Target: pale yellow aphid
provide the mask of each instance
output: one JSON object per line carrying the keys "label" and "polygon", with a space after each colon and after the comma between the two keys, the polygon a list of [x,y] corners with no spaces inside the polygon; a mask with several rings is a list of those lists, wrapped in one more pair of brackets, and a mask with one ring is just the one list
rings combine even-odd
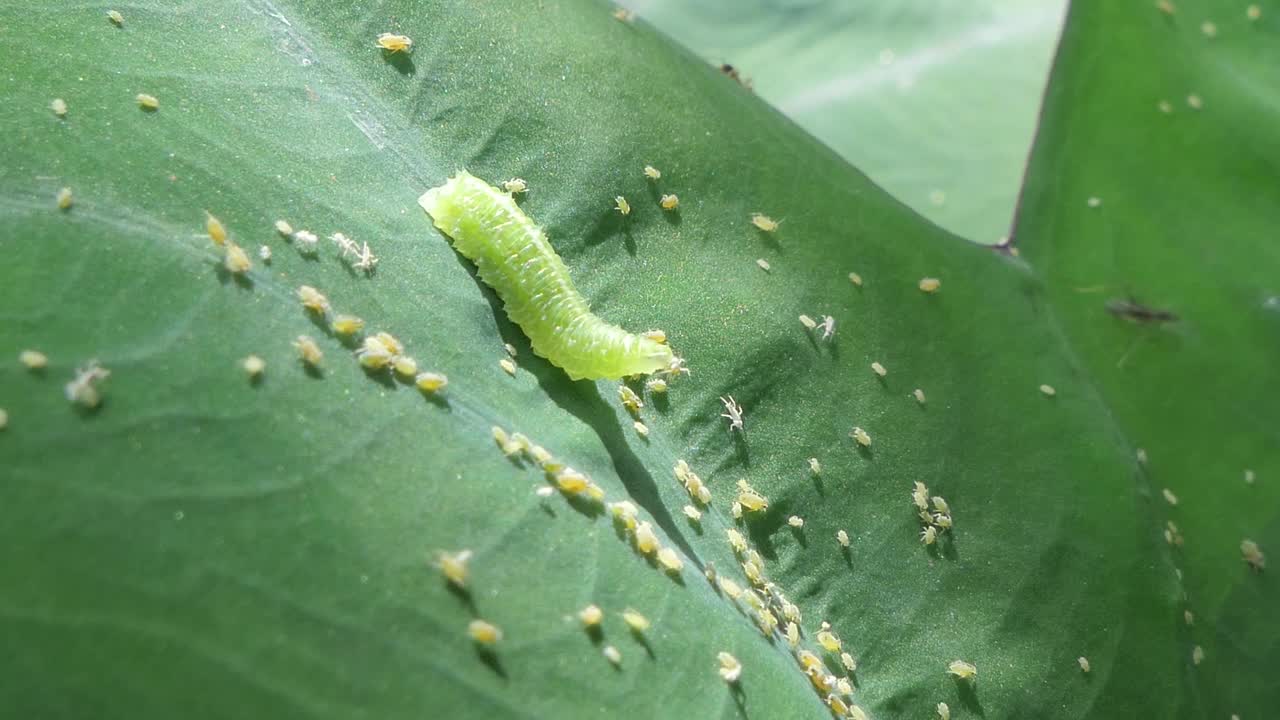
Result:
{"label": "pale yellow aphid", "polygon": [[361,318],[348,314],[337,314],[331,322],[331,327],[334,332],[339,335],[346,336],[352,335],[362,331],[365,326],[365,321]]}
{"label": "pale yellow aphid", "polygon": [[1163,113],[1167,114],[1172,113],[1173,109],[1172,105],[1169,101],[1165,100],[1161,100],[1158,104],[1158,109]]}
{"label": "pale yellow aphid", "polygon": [[66,116],[68,112],[68,107],[66,102],[61,98],[56,98],[50,102],[50,108],[57,117],[62,118]]}
{"label": "pale yellow aphid", "polygon": [[366,274],[372,273],[379,261],[372,251],[367,242],[362,242],[359,250],[355,251],[356,262],[352,263],[352,268],[366,272]]}
{"label": "pale yellow aphid", "polygon": [[776,629],[778,624],[776,616],[767,608],[756,613],[756,621],[762,632],[766,637],[771,636]]}
{"label": "pale yellow aphid", "polygon": [[302,304],[307,310],[320,314],[326,314],[330,309],[328,298],[312,286],[304,285],[298,288],[296,294]]}
{"label": "pale yellow aphid", "polygon": [[804,519],[795,515],[793,515],[788,518],[788,523],[792,528],[800,529],[804,527]]}
{"label": "pale yellow aphid", "polygon": [[7,429],[8,419],[8,415],[7,411],[0,407],[0,431]]}
{"label": "pale yellow aphid", "polygon": [[407,36],[390,33],[382,33],[377,36],[375,46],[379,48],[393,53],[402,52],[411,52],[413,41]]}
{"label": "pale yellow aphid", "polygon": [[468,627],[468,631],[473,640],[478,643],[485,646],[492,646],[501,641],[503,635],[501,629],[496,626],[484,620],[477,619],[470,622]]}
{"label": "pale yellow aphid", "polygon": [[922,389],[917,388],[913,391],[913,395],[917,402],[922,405],[926,403],[926,398],[924,393]]}
{"label": "pale yellow aphid", "polygon": [[504,349],[510,357],[515,358],[518,354],[517,348],[510,343],[504,343]]}
{"label": "pale yellow aphid", "polygon": [[758,563],[750,559],[742,563],[743,570],[748,580],[752,585],[759,586],[763,585],[765,581],[762,568]]}
{"label": "pale yellow aphid", "polygon": [[819,631],[815,637],[819,644],[825,649],[830,652],[840,652],[842,643],[839,638],[829,630],[824,629]]}
{"label": "pale yellow aphid", "polygon": [[646,388],[652,393],[665,393],[668,389],[668,383],[663,378],[653,378],[646,382]]}
{"label": "pale yellow aphid", "polygon": [[141,109],[145,111],[156,111],[159,107],[159,101],[155,96],[144,93],[137,94],[135,99]]}
{"label": "pale yellow aphid", "polygon": [[822,466],[816,457],[812,457],[808,459],[808,465],[812,474],[816,475],[820,475],[822,471]]}
{"label": "pale yellow aphid", "polygon": [[281,219],[274,222],[274,227],[278,234],[286,238],[290,237],[294,231],[291,225],[285,220]]}
{"label": "pale yellow aphid", "polygon": [[939,496],[931,497],[935,513],[949,514],[950,510],[949,505],[943,497]]}
{"label": "pale yellow aphid", "polygon": [[663,194],[660,199],[660,204],[663,209],[669,211],[677,209],[679,202],[678,196],[674,194]]}
{"label": "pale yellow aphid", "polygon": [[859,273],[851,272],[847,275],[850,281],[854,285],[860,288],[863,284],[863,280]]}
{"label": "pale yellow aphid", "polygon": [[30,370],[40,370],[46,367],[48,363],[48,358],[44,353],[34,350],[23,350],[19,355],[19,361]]}
{"label": "pale yellow aphid", "polygon": [[1201,98],[1198,94],[1189,94],[1186,99],[1188,106],[1193,109],[1198,110],[1203,107],[1203,102]]}
{"label": "pale yellow aphid", "polygon": [[619,7],[614,10],[612,14],[615,20],[625,23],[629,23],[633,21],[635,17],[635,13],[628,9]]}
{"label": "pale yellow aphid", "polygon": [[508,433],[502,428],[498,426],[491,426],[491,434],[496,444],[501,448],[506,446],[510,440]]}
{"label": "pale yellow aphid", "polygon": [[859,427],[854,427],[850,433],[850,436],[860,445],[864,447],[869,447],[872,443],[871,437],[869,435],[866,431]]}
{"label": "pale yellow aphid", "polygon": [[67,399],[73,403],[89,408],[96,408],[101,403],[101,393],[96,384],[110,376],[110,371],[99,366],[96,360],[90,360],[86,365],[77,369],[75,377],[65,385],[64,389]]}
{"label": "pale yellow aphid", "polygon": [[802,668],[806,673],[824,670],[823,662],[819,657],[809,650],[802,650],[797,653],[797,659]]}
{"label": "pale yellow aphid", "polygon": [[822,329],[822,340],[829,340],[833,335],[835,331],[835,320],[833,316],[827,315],[822,315],[822,321],[818,324]]}
{"label": "pale yellow aphid", "polygon": [[667,572],[679,572],[683,567],[683,562],[679,555],[672,549],[668,547],[664,547],[657,551],[657,559],[659,563]]}
{"label": "pale yellow aphid", "polygon": [[1146,465],[1148,461],[1148,456],[1146,450],[1142,448],[1138,448],[1135,453],[1135,457],[1137,462],[1141,465]]}
{"label": "pale yellow aphid", "polygon": [[1207,37],[1213,39],[1217,34],[1217,25],[1211,21],[1206,20],[1200,26],[1203,34]]}
{"label": "pale yellow aphid", "polygon": [[431,393],[439,392],[447,386],[448,382],[447,376],[443,374],[432,372],[424,372],[418,374],[413,381],[420,391]]}
{"label": "pale yellow aphid", "polygon": [[389,333],[384,331],[380,331],[374,335],[387,349],[391,354],[396,355],[403,354],[405,349],[403,343]]}
{"label": "pale yellow aphid", "polygon": [[1193,664],[1198,665],[1203,662],[1205,655],[1204,649],[1199,644],[1193,647],[1192,656]]}
{"label": "pale yellow aphid", "polygon": [[1251,22],[1260,19],[1262,13],[1260,5],[1254,4],[1248,6],[1246,10],[1246,16]]}
{"label": "pale yellow aphid", "polygon": [[971,679],[976,677],[977,673],[976,666],[968,662],[961,660],[953,660],[949,664],[946,672],[960,679]]}
{"label": "pale yellow aphid", "polygon": [[380,370],[389,366],[395,356],[379,337],[368,337],[364,339],[363,345],[356,352],[357,359],[363,367],[372,370]]}
{"label": "pale yellow aphid", "polygon": [[591,604],[584,608],[578,613],[578,617],[583,625],[588,628],[599,626],[603,619],[604,613],[597,605]]}
{"label": "pale yellow aphid", "polygon": [[736,683],[741,676],[742,666],[739,660],[734,656],[727,652],[722,651],[717,653],[717,658],[720,666],[719,673],[726,683]]}
{"label": "pale yellow aphid", "polygon": [[814,330],[817,326],[817,322],[810,317],[803,314],[799,316],[799,320],[804,327],[808,330]]}
{"label": "pale yellow aphid", "polygon": [[798,646],[800,641],[798,625],[794,622],[788,622],[785,631],[786,637],[790,646],[794,648]]}
{"label": "pale yellow aphid", "polygon": [[513,377],[516,375],[517,367],[514,361],[508,357],[504,357],[499,362],[500,367],[508,374]]}
{"label": "pale yellow aphid", "polygon": [[737,502],[742,505],[743,509],[753,512],[758,512],[766,510],[769,506],[769,500],[753,488],[743,480],[739,480],[739,493],[737,497]]}
{"label": "pale yellow aphid", "polygon": [[856,661],[850,653],[846,652],[842,652],[840,655],[841,662],[848,672],[852,672],[856,671],[857,667]]}
{"label": "pale yellow aphid", "polygon": [[765,259],[761,258],[756,260],[756,265],[768,273],[771,269],[771,265]]}
{"label": "pale yellow aphid", "polygon": [[841,547],[846,548],[850,547],[850,539],[848,534],[843,528],[836,533],[837,541]]}
{"label": "pale yellow aphid", "polygon": [[469,577],[469,563],[473,554],[471,550],[463,550],[456,553],[441,551],[437,553],[435,564],[447,581],[459,588],[466,588]]}
{"label": "pale yellow aphid", "polygon": [[266,245],[261,245],[258,254],[261,260],[265,263],[270,263],[272,256],[272,251],[270,247]]}
{"label": "pale yellow aphid", "polygon": [[1167,503],[1175,507],[1178,503],[1178,498],[1169,488],[1164,488],[1162,491],[1163,496]]}
{"label": "pale yellow aphid", "polygon": [[[510,435],[509,443],[511,447],[511,452],[507,452],[508,455],[518,452],[526,452],[530,451],[532,444],[528,437],[519,432],[515,432]],[[504,447],[504,452],[507,450]]]}
{"label": "pale yellow aphid", "polygon": [[776,221],[766,215],[759,213],[753,213],[750,219],[752,224],[757,228],[766,232],[775,232],[780,225],[780,221]]}
{"label": "pale yellow aphid", "polygon": [[323,354],[319,347],[313,339],[305,335],[301,335],[293,342],[293,346],[297,351],[300,358],[308,365],[314,367],[318,366],[322,360]]}
{"label": "pale yellow aphid", "polygon": [[124,16],[118,11],[113,9],[108,11],[106,14],[110,22],[121,28],[124,22]]}
{"label": "pale yellow aphid", "polygon": [[1082,672],[1087,673],[1091,672],[1091,668],[1089,660],[1086,657],[1082,656],[1076,659],[1078,663]]}
{"label": "pale yellow aphid", "polygon": [[1168,15],[1173,15],[1176,11],[1176,9],[1170,0],[1157,0],[1156,4],[1156,8],[1160,11]]}
{"label": "pale yellow aphid", "polygon": [[1265,556],[1256,542],[1249,539],[1243,539],[1240,546],[1243,559],[1253,570],[1260,571],[1264,569],[1266,564]]}
{"label": "pale yellow aphid", "polygon": [[702,516],[702,512],[693,506],[691,505],[685,505],[682,509],[685,516],[692,522],[697,523],[701,521]]}
{"label": "pale yellow aphid", "polygon": [[[833,715],[838,718],[843,718],[848,716],[850,709],[847,703],[835,693],[827,695],[825,701]],[[824,685],[831,684],[824,682]]]}
{"label": "pale yellow aphid", "polygon": [[650,165],[646,165],[643,171],[644,175],[650,180],[657,180],[661,178],[662,174],[659,170]]}
{"label": "pale yellow aphid", "polygon": [[1184,621],[1186,625],[1191,626],[1194,624],[1194,613],[1188,609],[1184,611]]}
{"label": "pale yellow aphid", "polygon": [[937,533],[937,529],[931,525],[924,528],[921,532],[921,542],[927,545],[930,545],[936,543]]}
{"label": "pale yellow aphid", "polygon": [[649,427],[639,420],[633,421],[633,427],[636,433],[642,438],[648,438],[650,433]]}
{"label": "pale yellow aphid", "polygon": [[58,192],[56,196],[56,202],[59,209],[65,210],[70,209],[73,203],[73,196],[71,188],[67,187],[63,187]]}
{"label": "pale yellow aphid", "polygon": [[616,666],[621,664],[622,658],[620,651],[614,645],[606,645],[602,650],[602,655],[612,664]]}
{"label": "pale yellow aphid", "polygon": [[206,212],[206,230],[208,235],[213,243],[218,246],[223,246],[227,239],[227,231],[221,221],[210,213]]}
{"label": "pale yellow aphid", "polygon": [[919,281],[918,286],[920,290],[926,293],[935,293],[940,289],[941,283],[939,279],[930,277],[925,277]]}
{"label": "pale yellow aphid", "polygon": [[1046,396],[1051,397],[1056,396],[1056,389],[1052,386],[1045,384],[1041,384],[1039,387],[1040,392]]}
{"label": "pale yellow aphid", "polygon": [[255,379],[262,375],[265,371],[266,363],[261,357],[251,354],[241,360],[241,366],[251,379]]}
{"label": "pale yellow aphid", "polygon": [[404,377],[415,377],[418,372],[418,367],[415,359],[411,357],[403,355],[393,357],[392,366],[395,372]]}
{"label": "pale yellow aphid", "polygon": [[629,215],[631,211],[631,207],[625,197],[620,195],[615,197],[615,208],[621,215],[625,216]]}
{"label": "pale yellow aphid", "polygon": [[727,528],[725,532],[729,542],[733,550],[738,553],[742,553],[746,552],[748,548],[748,544],[741,532],[734,528]]}
{"label": "pale yellow aphid", "polygon": [[629,501],[624,500],[608,504],[608,507],[615,519],[622,523],[627,530],[634,530],[637,526],[637,519],[638,511],[635,505]]}
{"label": "pale yellow aphid", "polygon": [[591,487],[591,483],[588,477],[581,473],[571,468],[566,468],[556,474],[554,478],[557,486],[562,492],[570,495],[574,495],[588,491]]}
{"label": "pale yellow aphid", "polygon": [[722,576],[717,579],[717,583],[720,589],[728,596],[732,599],[738,599],[743,593],[743,588],[731,579]]}
{"label": "pale yellow aphid", "polygon": [[736,520],[740,520],[742,516],[743,509],[741,504],[735,500],[731,505],[731,516]]}
{"label": "pale yellow aphid", "polygon": [[224,264],[225,268],[231,273],[240,274],[244,273],[252,268],[252,263],[248,254],[238,245],[233,242],[228,242],[225,247]]}
{"label": "pale yellow aphid", "polygon": [[947,703],[943,702],[939,702],[936,707],[937,715],[938,713],[939,720],[950,720],[951,716],[950,709]]}
{"label": "pale yellow aphid", "polygon": [[554,494],[555,488],[548,486],[542,486],[535,489],[535,494],[542,498],[547,498]]}
{"label": "pale yellow aphid", "polygon": [[887,370],[881,363],[877,362],[873,362],[871,365],[872,369],[878,377],[885,377],[887,374]]}
{"label": "pale yellow aphid", "polygon": [[836,683],[836,688],[839,693],[847,696],[852,695],[854,689],[852,684],[847,677],[838,677]]}
{"label": "pale yellow aphid", "polygon": [[1247,484],[1253,484],[1256,479],[1256,475],[1254,471],[1250,469],[1245,469],[1243,476],[1244,482]]}
{"label": "pale yellow aphid", "polygon": [[727,411],[720,416],[729,420],[729,431],[738,430],[743,432],[743,409],[732,396],[719,398]]}
{"label": "pale yellow aphid", "polygon": [[938,513],[933,515],[932,522],[940,529],[945,531],[951,529],[953,525],[953,520],[949,514]]}
{"label": "pale yellow aphid", "polygon": [[516,177],[502,182],[503,189],[512,195],[526,192],[528,188],[528,184],[524,179]]}
{"label": "pale yellow aphid", "polygon": [[618,395],[621,403],[630,413],[635,414],[644,407],[643,402],[637,393],[636,393],[629,387],[621,384],[618,388]]}
{"label": "pale yellow aphid", "polygon": [[637,550],[643,554],[647,555],[656,551],[660,546],[659,539],[653,531],[650,523],[646,521],[639,523],[635,529],[635,541]]}
{"label": "pale yellow aphid", "polygon": [[313,254],[317,251],[318,245],[318,237],[312,232],[305,230],[298,230],[294,236],[294,240],[299,252],[306,254]]}
{"label": "pale yellow aphid", "polygon": [[639,633],[648,629],[651,625],[650,621],[642,614],[632,608],[628,608],[623,611],[622,616],[625,622],[632,631]]}
{"label": "pale yellow aphid", "polygon": [[1099,207],[1103,203],[1100,197],[1092,196],[1087,199],[1087,206],[1091,208],[1095,208]]}
{"label": "pale yellow aphid", "polygon": [[664,330],[654,329],[643,332],[642,336],[646,338],[658,343],[663,344],[667,344],[667,336]]}
{"label": "pale yellow aphid", "polygon": [[928,488],[923,482],[915,481],[912,493],[912,499],[917,508],[923,511],[928,510]]}

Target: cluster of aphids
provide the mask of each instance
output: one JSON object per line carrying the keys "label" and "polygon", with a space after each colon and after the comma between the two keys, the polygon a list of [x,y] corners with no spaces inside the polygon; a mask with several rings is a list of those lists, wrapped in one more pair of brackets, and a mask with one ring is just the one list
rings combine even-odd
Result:
{"label": "cluster of aphids", "polygon": [[921,542],[927,545],[934,545],[940,534],[948,532],[952,529],[953,524],[950,506],[942,496],[934,496],[930,497],[928,488],[924,483],[916,481],[912,493],[912,501],[917,510],[919,519],[923,526],[920,537]]}

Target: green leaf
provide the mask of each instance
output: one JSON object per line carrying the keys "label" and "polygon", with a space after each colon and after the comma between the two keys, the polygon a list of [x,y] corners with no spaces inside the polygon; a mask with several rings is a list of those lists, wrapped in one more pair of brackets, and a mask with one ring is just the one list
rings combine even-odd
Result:
{"label": "green leaf", "polygon": [[[1134,462],[1126,411],[1115,406],[1094,356],[1063,339],[1073,331],[1054,276],[939,231],[740,87],[639,23],[620,22],[600,3],[393,2],[374,10],[329,5],[224,0],[186,5],[135,3],[116,28],[95,8],[0,9],[8,93],[0,118],[13,140],[0,167],[0,244],[13,260],[0,294],[0,348],[48,352],[42,373],[7,362],[0,373],[9,426],[0,436],[5,495],[0,543],[8,549],[0,623],[16,649],[4,660],[0,700],[18,716],[188,717],[599,717],[827,717],[783,639],[762,636],[742,601],[731,603],[700,576],[704,566],[746,584],[725,538],[735,481],[744,477],[772,501],[744,526],[772,582],[804,611],[805,648],[826,619],[860,662],[855,699],[875,717],[927,717],[942,700],[960,717],[1198,716],[1211,692],[1266,687],[1266,664],[1193,684],[1176,565],[1201,571],[1165,548],[1152,482]],[[611,382],[575,382],[535,355],[494,296],[417,207],[415,198],[462,167],[494,182],[518,175],[531,186],[521,205],[546,231],[599,315],[632,330],[662,327],[693,372],[640,411],[652,434],[638,438]],[[658,571],[597,506],[534,493],[548,480],[528,462],[507,460],[492,441],[491,426],[522,432],[597,482],[611,500],[631,499],[685,563],[677,581]],[[294,297],[303,283],[403,341],[421,368],[450,376],[442,400],[371,372]],[[203,232],[207,210],[248,250],[271,246],[274,260],[234,279]],[[909,493],[920,480],[952,506],[956,529],[925,548]],[[1214,545],[1204,561],[1258,603],[1275,596],[1267,577],[1248,574],[1235,547]],[[111,371],[96,412],[72,408],[61,387],[91,357]],[[671,470],[683,458],[710,484],[715,500],[696,526],[680,512],[690,500]],[[451,591],[431,562],[437,550],[473,550],[469,592]],[[370,245],[380,260],[372,275],[352,269],[327,238],[335,231]],[[492,654],[478,653],[466,630],[474,616],[499,624],[505,635]],[[305,372],[289,343],[306,333],[326,352],[320,373]],[[322,236],[314,258],[275,233],[278,218]],[[411,35],[413,55],[386,55],[372,46],[381,31]],[[745,432],[727,433],[719,397],[732,395],[745,409]],[[602,635],[585,634],[574,615],[590,602],[606,610]],[[741,682],[728,688],[716,672],[720,650],[743,661]],[[804,331],[798,315],[835,317],[833,339]],[[654,621],[641,642],[620,621],[628,606]],[[264,380],[251,384],[237,364],[251,352],[267,360]],[[946,677],[952,659],[976,663],[976,684]],[[753,211],[784,220],[774,235],[749,225]],[[507,342],[518,350],[515,378],[498,368]],[[1244,693],[1232,696],[1244,717],[1266,714]],[[1184,526],[1190,547],[1209,524],[1207,515]],[[664,192],[680,194],[678,214],[656,206]],[[848,433],[865,427],[873,445],[860,451]],[[156,95],[158,111],[140,111],[135,94]],[[616,670],[600,654],[607,643],[623,652]],[[629,219],[612,210],[616,194],[632,200]],[[75,205],[59,211],[53,197],[66,185]],[[46,110],[55,96],[69,103],[65,120]],[[943,280],[936,295],[917,289],[926,275]],[[639,172],[647,163],[664,171],[655,185]],[[853,538],[848,554],[834,540],[840,528]],[[1057,191],[1036,186],[1048,209]]]}
{"label": "green leaf", "polygon": [[930,0],[899,0],[895,2],[767,2],[763,0],[632,0],[637,14],[717,66],[728,62],[752,83],[754,90],[914,210],[949,230],[980,243],[993,244],[1008,236],[1043,91],[1066,5],[1062,0],[1032,2],[1016,0],[940,3]]}

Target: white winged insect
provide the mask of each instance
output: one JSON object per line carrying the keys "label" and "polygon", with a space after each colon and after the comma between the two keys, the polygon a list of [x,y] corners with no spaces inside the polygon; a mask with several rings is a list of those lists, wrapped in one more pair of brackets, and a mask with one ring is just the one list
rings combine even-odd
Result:
{"label": "white winged insect", "polygon": [[736,429],[740,431],[744,431],[743,424],[743,408],[736,402],[732,396],[718,398],[723,404],[726,411],[720,416],[729,420],[729,431],[731,432]]}

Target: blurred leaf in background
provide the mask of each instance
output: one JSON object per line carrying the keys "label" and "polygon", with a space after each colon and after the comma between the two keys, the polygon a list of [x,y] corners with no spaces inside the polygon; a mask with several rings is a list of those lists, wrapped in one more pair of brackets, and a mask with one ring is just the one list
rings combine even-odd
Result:
{"label": "blurred leaf in background", "polygon": [[624,0],[641,17],[715,65],[730,64],[751,81],[756,92],[912,208],[948,230],[980,243],[995,243],[1008,234],[1066,4],[1065,0],[899,0],[892,2],[855,2],[836,0]]}

